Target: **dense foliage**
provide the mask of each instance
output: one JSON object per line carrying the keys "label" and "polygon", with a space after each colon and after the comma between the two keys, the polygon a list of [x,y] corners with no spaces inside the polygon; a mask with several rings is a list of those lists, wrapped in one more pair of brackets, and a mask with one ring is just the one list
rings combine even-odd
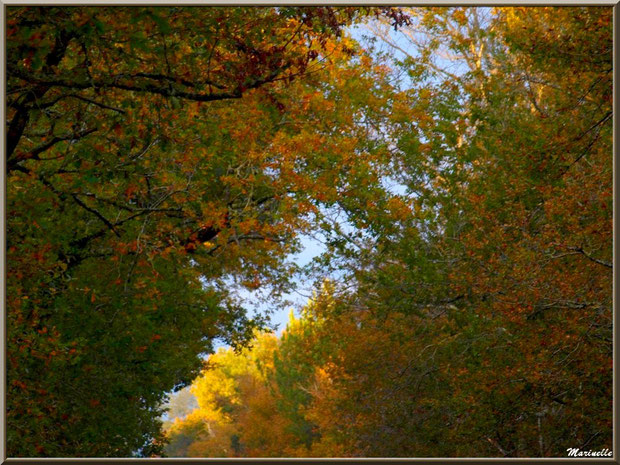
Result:
{"label": "dense foliage", "polygon": [[[400,51],[392,69],[406,73],[401,91],[394,95],[391,119],[378,125],[392,138],[390,163],[401,191],[384,204],[401,205],[387,213],[380,204],[357,206],[342,202],[350,224],[367,231],[364,237],[337,231],[328,233],[343,283],[326,286],[275,344],[270,340],[271,359],[265,357],[264,335],[255,344],[260,354],[213,358],[218,367],[206,372],[218,382],[196,382],[193,388],[201,404],[192,418],[214,409],[227,414],[228,430],[205,432],[217,418],[205,416],[197,431],[221,445],[217,449],[193,438],[188,420],[178,420],[169,426],[171,455],[256,456],[563,457],[569,447],[590,450],[612,449],[612,238],[611,9],[604,8],[408,9],[413,23],[396,35],[375,22],[373,33]],[[260,400],[242,390],[240,374],[227,367],[243,364],[262,368],[259,375],[243,371],[271,395]],[[224,379],[236,397],[230,411],[209,397]],[[257,449],[253,422],[267,411],[269,416],[259,426],[272,425],[288,433],[264,434]],[[190,447],[174,448],[182,434]]]}
{"label": "dense foliage", "polygon": [[[7,443],[9,456],[349,456],[565,456],[567,448],[612,449],[612,8],[603,7],[521,8],[251,8],[11,7],[7,9]],[[275,301],[289,288],[298,268],[286,258],[299,249],[299,234],[314,234],[325,242],[325,252],[309,271],[324,285],[279,339],[266,331],[264,314],[249,318],[236,290],[261,291]],[[169,392],[191,384],[199,406],[162,427],[163,404]],[[354,41],[347,26],[365,21],[370,39]],[[234,347],[212,354],[217,338]]]}
{"label": "dense foliage", "polygon": [[[154,453],[160,428],[160,406],[166,392],[190,383],[202,366],[201,355],[211,352],[213,339],[220,338],[236,346],[247,340],[263,319],[247,317],[230,292],[233,282],[248,289],[269,288],[276,297],[286,286],[293,270],[284,258],[296,248],[296,234],[308,229],[319,212],[318,205],[334,199],[341,191],[367,188],[367,178],[345,176],[350,169],[372,175],[368,161],[381,154],[343,108],[330,111],[343,86],[358,95],[345,110],[363,112],[375,96],[357,89],[373,85],[376,73],[371,62],[354,71],[358,80],[346,79],[353,72],[352,45],[342,35],[343,27],[363,14],[384,15],[397,25],[405,20],[393,9],[275,8],[92,8],[12,7],[7,9],[7,242],[8,386],[7,439],[9,456],[122,456]],[[320,146],[322,157],[313,156]],[[368,160],[353,156],[366,153]]]}

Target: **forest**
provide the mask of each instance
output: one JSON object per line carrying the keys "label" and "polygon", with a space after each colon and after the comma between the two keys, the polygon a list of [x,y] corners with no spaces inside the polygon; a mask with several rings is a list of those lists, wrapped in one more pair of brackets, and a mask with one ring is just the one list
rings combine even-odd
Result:
{"label": "forest", "polygon": [[[342,7],[34,6],[6,6],[5,284],[6,450],[7,457],[567,457],[567,450],[612,451],[613,375],[613,104],[612,7]],[[307,265],[294,258],[308,248],[308,237],[321,244]],[[302,306],[289,300],[300,286],[313,290]],[[276,327],[277,315],[291,313],[287,324]]]}

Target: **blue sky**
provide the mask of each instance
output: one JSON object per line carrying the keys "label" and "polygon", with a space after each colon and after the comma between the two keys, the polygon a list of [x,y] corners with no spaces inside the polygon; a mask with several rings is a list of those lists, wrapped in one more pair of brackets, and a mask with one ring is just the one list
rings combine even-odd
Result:
{"label": "blue sky", "polygon": [[[251,314],[271,312],[271,324],[278,325],[277,334],[280,335],[282,331],[286,327],[291,309],[293,310],[295,315],[298,316],[301,309],[307,302],[312,293],[313,283],[305,281],[302,277],[297,277],[294,282],[296,285],[296,291],[283,295],[283,298],[291,302],[293,305],[283,309],[275,310],[266,306],[266,304],[260,303],[253,292],[244,290],[239,291],[240,297],[243,299],[247,309]],[[304,235],[300,237],[301,247],[301,251],[290,256],[287,260],[301,267],[307,265],[316,257],[323,253],[325,249],[322,243],[312,237]]]}

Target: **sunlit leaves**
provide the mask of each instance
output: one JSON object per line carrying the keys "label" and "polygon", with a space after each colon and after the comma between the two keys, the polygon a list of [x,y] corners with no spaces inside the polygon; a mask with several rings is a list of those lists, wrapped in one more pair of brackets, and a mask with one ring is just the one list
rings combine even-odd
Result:
{"label": "sunlit leaves", "polygon": [[284,261],[297,247],[295,237],[321,215],[320,205],[336,202],[340,190],[360,188],[347,182],[346,171],[362,162],[351,154],[367,148],[350,115],[369,106],[375,74],[369,68],[355,91],[361,98],[344,101],[357,73],[351,64],[352,42],[342,36],[343,28],[358,16],[384,12],[395,22],[402,21],[392,9],[278,8],[71,8],[19,7],[8,11],[8,212],[8,315],[10,455],[151,455],[158,450],[159,405],[166,391],[187,385],[201,367],[199,356],[211,351],[215,337],[240,347],[265,320],[249,318],[232,293],[231,282],[277,296],[286,289],[295,267]]}
{"label": "sunlit leaves", "polygon": [[[609,446],[611,385],[612,172],[611,161],[611,13],[609,8],[410,8],[407,22],[399,10],[387,8],[87,8],[18,7],[7,10],[7,200],[8,442],[11,455],[152,455],[161,450],[159,415],[164,392],[190,384],[217,337],[238,349],[216,353],[193,387],[200,407],[168,428],[169,453],[187,456],[495,456],[556,456],[572,445]],[[347,283],[327,284],[279,340],[266,333],[254,338],[264,319],[249,319],[234,293],[237,287],[278,298],[288,289],[297,267],[285,258],[299,249],[298,235],[315,233],[324,241],[326,253],[313,263],[319,279],[333,271]],[[398,53],[391,55],[346,36],[346,26],[363,16],[385,15],[369,26]]]}

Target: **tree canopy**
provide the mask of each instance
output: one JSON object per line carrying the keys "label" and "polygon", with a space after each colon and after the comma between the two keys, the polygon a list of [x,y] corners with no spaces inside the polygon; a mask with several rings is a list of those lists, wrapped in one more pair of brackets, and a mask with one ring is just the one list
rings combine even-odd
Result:
{"label": "tree canopy", "polygon": [[[61,7],[7,6],[6,174],[7,178],[7,453],[14,457],[140,456],[295,457],[494,457],[565,457],[567,448],[612,449],[612,8],[603,7],[418,8],[358,7]],[[300,268],[289,260],[304,233],[318,236],[326,247],[306,277],[321,283],[315,295],[279,338],[268,331],[268,314],[251,314],[240,302],[238,289],[265,292],[274,306],[293,285]],[[162,419],[168,394],[190,385],[199,406],[173,422]],[[214,354],[216,340],[232,346]]]}
{"label": "tree canopy", "polygon": [[[150,454],[159,426],[160,403],[167,391],[189,384],[202,365],[200,356],[210,352],[214,338],[241,345],[263,321],[247,317],[224,284],[231,278],[250,289],[269,285],[276,296],[286,286],[292,272],[284,259],[296,246],[295,235],[308,228],[321,203],[329,202],[342,190],[356,191],[360,184],[343,176],[350,168],[374,169],[352,153],[378,152],[346,118],[345,108],[329,111],[342,87],[369,86],[376,73],[370,62],[356,83],[337,78],[337,71],[353,74],[352,45],[342,37],[343,28],[360,14],[384,14],[397,24],[404,20],[393,9],[277,8],[231,8],[9,7],[7,17],[7,203],[8,387],[8,455],[89,456],[107,455]],[[350,102],[359,111],[369,104],[370,95]],[[323,157],[313,157],[319,146]]]}

